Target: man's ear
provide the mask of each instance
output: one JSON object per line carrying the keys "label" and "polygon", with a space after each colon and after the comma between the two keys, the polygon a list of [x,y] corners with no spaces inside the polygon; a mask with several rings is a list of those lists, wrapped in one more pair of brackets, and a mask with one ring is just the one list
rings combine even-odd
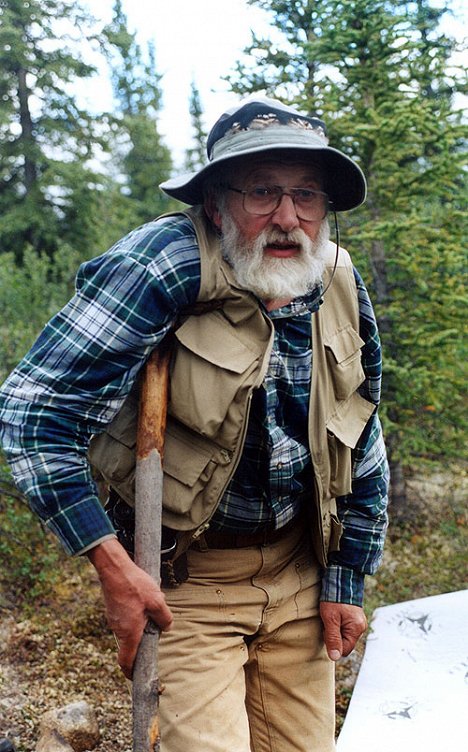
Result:
{"label": "man's ear", "polygon": [[222,230],[222,219],[220,211],[219,211],[215,197],[211,194],[205,198],[204,204],[204,208],[206,213],[211,220],[214,225],[218,230]]}

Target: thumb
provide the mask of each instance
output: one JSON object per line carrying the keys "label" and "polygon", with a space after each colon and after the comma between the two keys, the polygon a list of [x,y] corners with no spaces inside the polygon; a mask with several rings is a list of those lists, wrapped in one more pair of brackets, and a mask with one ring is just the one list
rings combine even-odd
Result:
{"label": "thumb", "polygon": [[343,644],[341,630],[341,616],[338,604],[323,601],[320,605],[320,613],[324,628],[324,640],[328,655],[332,661],[336,661],[340,659],[343,653]]}

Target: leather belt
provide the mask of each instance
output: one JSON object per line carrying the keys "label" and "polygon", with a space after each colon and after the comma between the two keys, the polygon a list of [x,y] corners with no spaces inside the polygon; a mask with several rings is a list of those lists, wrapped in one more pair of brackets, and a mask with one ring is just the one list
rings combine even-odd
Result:
{"label": "leather belt", "polygon": [[207,531],[201,536],[199,541],[195,542],[192,547],[201,550],[205,548],[214,549],[236,549],[275,543],[283,538],[295,527],[303,521],[303,515],[298,515],[283,527],[278,529],[266,529],[250,534],[242,534],[214,531]]}

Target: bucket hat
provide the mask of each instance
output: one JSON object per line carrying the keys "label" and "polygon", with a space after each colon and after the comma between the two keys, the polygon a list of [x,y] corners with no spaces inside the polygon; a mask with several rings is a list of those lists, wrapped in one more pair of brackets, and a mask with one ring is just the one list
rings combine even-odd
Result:
{"label": "bucket hat", "polygon": [[229,166],[236,160],[256,155],[280,152],[302,157],[305,164],[309,160],[322,171],[323,189],[328,195],[335,211],[349,210],[358,206],[366,199],[366,182],[363,172],[353,160],[340,151],[329,146],[324,121],[304,114],[273,99],[255,97],[244,101],[224,113],[217,121],[211,130],[207,140],[208,163],[197,171],[172,178],[162,183],[160,187],[166,194],[190,205],[203,203],[204,195],[203,190],[206,179],[217,173],[222,176],[223,166]]}

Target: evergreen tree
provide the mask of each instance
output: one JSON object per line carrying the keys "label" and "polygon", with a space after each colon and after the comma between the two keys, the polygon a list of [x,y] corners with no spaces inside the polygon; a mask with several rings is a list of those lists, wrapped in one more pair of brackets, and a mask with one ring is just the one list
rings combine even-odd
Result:
{"label": "evergreen tree", "polygon": [[118,152],[123,190],[128,197],[136,222],[142,223],[151,219],[170,208],[172,202],[158,189],[158,184],[169,177],[172,166],[170,153],[159,133],[157,120],[161,107],[160,77],[156,69],[154,45],[148,44],[146,60],[133,32],[128,31],[127,18],[123,11],[121,0],[115,0],[113,21],[104,31],[110,46],[109,56],[112,69],[112,82],[118,112],[114,119],[114,129],[118,144]]}
{"label": "evergreen tree", "polygon": [[195,171],[203,166],[207,162],[206,147],[207,134],[203,124],[203,110],[199,92],[194,81],[192,81],[189,108],[194,135],[193,140],[193,146],[186,151],[185,168],[189,171]]}
{"label": "evergreen tree", "polygon": [[409,3],[380,0],[330,0],[283,2],[263,0],[250,0],[250,4],[271,10],[275,42],[255,37],[249,49],[250,65],[238,65],[233,88],[243,94],[262,88],[267,93],[293,100],[306,109],[325,118],[333,144],[359,161],[368,179],[369,193],[365,206],[341,218],[345,239],[364,274],[374,299],[384,345],[385,367],[383,412],[392,467],[394,501],[404,501],[403,466],[421,458],[458,457],[464,421],[460,395],[463,361],[459,332],[461,328],[462,208],[461,125],[453,101],[458,85],[450,60],[455,43],[437,31],[444,9],[434,9],[427,0]]}
{"label": "evergreen tree", "polygon": [[77,78],[88,78],[94,69],[84,62],[77,43],[91,20],[77,3],[60,0],[1,0],[0,8],[0,251],[13,251],[19,260],[26,246],[51,254],[72,228],[70,209],[77,178],[82,187],[82,194],[93,192],[86,166],[87,159],[92,156],[92,145],[97,139],[91,128],[91,120],[87,113],[80,109],[69,92],[69,85]]}

